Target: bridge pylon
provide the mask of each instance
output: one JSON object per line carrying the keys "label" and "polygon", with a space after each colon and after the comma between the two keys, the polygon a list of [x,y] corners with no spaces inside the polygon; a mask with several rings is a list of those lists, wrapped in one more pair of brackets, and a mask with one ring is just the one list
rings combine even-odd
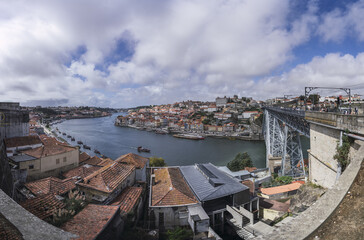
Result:
{"label": "bridge pylon", "polygon": [[287,176],[298,177],[306,175],[304,165],[300,136],[300,132],[302,132],[302,128],[298,130],[293,127],[296,123],[289,122],[288,119],[292,122],[292,117],[287,118],[287,120],[281,116],[287,113],[271,111],[270,109],[266,108],[264,112],[264,124],[263,133],[265,138],[266,150],[266,159],[267,165],[273,173],[275,166],[280,166],[280,174],[283,176]]}

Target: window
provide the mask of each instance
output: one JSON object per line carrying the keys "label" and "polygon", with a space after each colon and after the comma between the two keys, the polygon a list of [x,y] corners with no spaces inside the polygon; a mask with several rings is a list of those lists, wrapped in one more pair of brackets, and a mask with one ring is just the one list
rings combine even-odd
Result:
{"label": "window", "polygon": [[34,169],[34,165],[32,164],[28,166],[30,170],[31,169]]}
{"label": "window", "polygon": [[63,162],[66,162],[67,160],[67,158],[65,157],[63,157]]}
{"label": "window", "polygon": [[56,164],[59,164],[60,163],[60,159],[56,159]]}

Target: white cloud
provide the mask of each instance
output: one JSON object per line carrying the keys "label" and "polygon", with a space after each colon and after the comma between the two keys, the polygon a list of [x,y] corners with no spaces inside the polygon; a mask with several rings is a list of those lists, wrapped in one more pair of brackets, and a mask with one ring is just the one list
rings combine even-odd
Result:
{"label": "white cloud", "polygon": [[[190,0],[92,1],[39,1],[9,1],[0,4],[0,10],[3,14],[0,18],[0,83],[6,91],[2,91],[1,101],[13,100],[18,101],[59,100],[64,103],[66,99],[70,105],[112,105],[112,107],[173,102],[179,100],[193,99],[212,100],[217,96],[237,94],[244,95],[254,95],[261,98],[266,96],[265,90],[276,94],[282,91],[283,84],[289,90],[289,77],[301,84],[296,75],[310,71],[314,74],[306,76],[314,79],[341,76],[342,72],[316,70],[313,66],[319,66],[320,59],[315,59],[309,64],[297,66],[294,70],[279,77],[265,78],[256,84],[254,80],[269,75],[293,59],[292,50],[309,40],[318,23],[316,3],[309,3],[308,10],[288,19],[292,14],[291,4],[290,0],[262,0],[254,1],[230,0],[208,0],[194,1]],[[323,22],[323,26],[332,26],[344,16],[355,28],[363,29],[360,21],[353,22],[362,16],[359,8],[350,10],[348,14],[340,12],[328,14]],[[132,56],[106,64],[105,60],[117,50],[116,45],[120,39],[124,39],[134,47]],[[322,27],[317,31],[326,41],[339,38],[341,32],[328,32]],[[341,60],[348,63],[347,72],[355,71],[348,60]],[[85,48],[85,52],[77,52],[80,46]],[[329,56],[325,56],[325,61],[330,61]],[[358,62],[357,56],[352,62]]]}
{"label": "white cloud", "polygon": [[346,38],[348,35],[355,36],[359,41],[364,41],[364,1],[361,0],[352,4],[348,5],[346,9],[336,9],[332,11],[325,14],[322,18],[322,22],[319,27],[317,31],[318,35],[322,37],[325,42],[330,41],[339,42]]}

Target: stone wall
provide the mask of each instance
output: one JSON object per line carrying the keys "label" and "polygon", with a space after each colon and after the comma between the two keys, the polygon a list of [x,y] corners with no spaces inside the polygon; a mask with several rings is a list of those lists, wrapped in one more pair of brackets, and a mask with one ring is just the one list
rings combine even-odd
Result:
{"label": "stone wall", "polygon": [[311,123],[310,128],[310,141],[311,149],[307,152],[309,152],[309,165],[310,169],[309,176],[309,180],[316,184],[320,185],[326,188],[331,188],[335,184],[337,173],[338,168],[338,164],[334,157],[336,153],[336,148],[340,139],[340,131],[335,129],[326,127]]}
{"label": "stone wall", "polygon": [[257,239],[264,239],[275,240],[284,239],[288,240],[305,239],[308,237],[317,229],[332,215],[346,195],[358,174],[364,157],[364,143],[357,140],[350,150],[351,162],[332,188],[328,190],[324,195],[315,202],[315,204],[289,222],[264,235],[258,237]]}
{"label": "stone wall", "polygon": [[14,184],[13,179],[9,165],[6,153],[4,141],[0,140],[0,187],[6,194],[12,198],[14,197]]}

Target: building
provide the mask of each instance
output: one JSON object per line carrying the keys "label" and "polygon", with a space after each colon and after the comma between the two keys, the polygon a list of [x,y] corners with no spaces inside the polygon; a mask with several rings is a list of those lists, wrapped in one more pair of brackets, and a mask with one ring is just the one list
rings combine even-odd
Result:
{"label": "building", "polygon": [[134,165],[136,169],[136,181],[141,181],[146,182],[147,178],[147,169],[149,166],[149,159],[132,153],[127,153],[129,154],[122,155],[114,161],[127,164]]}
{"label": "building", "polygon": [[216,100],[216,107],[225,107],[228,101],[229,100],[225,97],[223,98],[217,97]]}
{"label": "building", "polygon": [[139,220],[143,211],[143,196],[142,198],[143,189],[142,187],[138,187],[132,186],[134,187],[128,187],[112,201],[110,205],[116,205],[120,207],[120,215],[122,216],[123,220],[129,221],[135,223]]}
{"label": "building", "polygon": [[21,193],[27,198],[32,198],[40,196],[49,194],[58,195],[63,195],[74,189],[75,189],[76,185],[75,186],[76,179],[69,178],[67,179],[62,180],[54,177],[50,177],[46,178],[30,182],[24,184],[24,188],[21,189]]}
{"label": "building", "polygon": [[289,204],[280,202],[279,201],[261,198],[259,202],[260,206],[259,210],[260,218],[262,218],[268,220],[273,221],[280,217],[281,217],[286,214],[289,210]]}
{"label": "building", "polygon": [[181,166],[180,169],[186,181],[200,202],[203,208],[212,221],[211,225],[213,229],[223,233],[225,215],[232,215],[233,218],[237,217],[249,219],[247,223],[254,224],[254,220],[258,219],[259,198],[250,196],[249,188],[241,183],[238,179],[231,177],[209,162],[208,164],[198,164],[187,166]]}
{"label": "building", "polygon": [[188,206],[196,205],[200,203],[187,184],[179,168],[175,168],[166,168],[152,169],[152,170],[149,205],[149,214],[156,227],[162,228],[173,228],[177,226],[189,226],[188,217]]}
{"label": "building", "polygon": [[279,186],[267,188],[261,188],[261,195],[263,198],[276,200],[286,198],[292,195],[296,194],[297,190],[301,187],[304,182],[297,181],[290,184]]}
{"label": "building", "polygon": [[0,138],[1,142],[4,138],[9,138],[16,137],[25,136],[29,135],[29,113],[21,110],[19,103],[7,102],[0,102]]}
{"label": "building", "polygon": [[51,176],[58,176],[62,171],[66,171],[77,166],[79,162],[79,151],[77,147],[73,147],[64,143],[60,142],[54,138],[48,137],[42,137],[42,146],[27,150],[20,151],[20,155],[15,155],[10,157],[10,163],[16,168],[22,170],[27,170],[27,180],[33,180]]}
{"label": "building", "polygon": [[19,137],[7,138],[3,141],[5,141],[6,150],[8,158],[9,157],[14,155],[18,155],[20,151],[25,150],[37,148],[42,146],[43,144],[41,140],[38,135],[35,135],[31,136],[25,136]]}
{"label": "building", "polygon": [[89,240],[98,239],[106,240],[120,239],[122,231],[122,226],[123,222],[119,213],[119,206],[99,205],[89,204],[80,212],[60,227],[66,231],[77,235],[79,237],[75,239]]}
{"label": "building", "polygon": [[117,162],[113,162],[105,166],[77,182],[76,184],[80,191],[84,193],[86,197],[86,200],[98,203],[102,203],[107,204],[113,201],[115,197],[119,195],[125,188],[129,186],[133,186],[135,182],[135,167],[132,165],[125,164]]}

